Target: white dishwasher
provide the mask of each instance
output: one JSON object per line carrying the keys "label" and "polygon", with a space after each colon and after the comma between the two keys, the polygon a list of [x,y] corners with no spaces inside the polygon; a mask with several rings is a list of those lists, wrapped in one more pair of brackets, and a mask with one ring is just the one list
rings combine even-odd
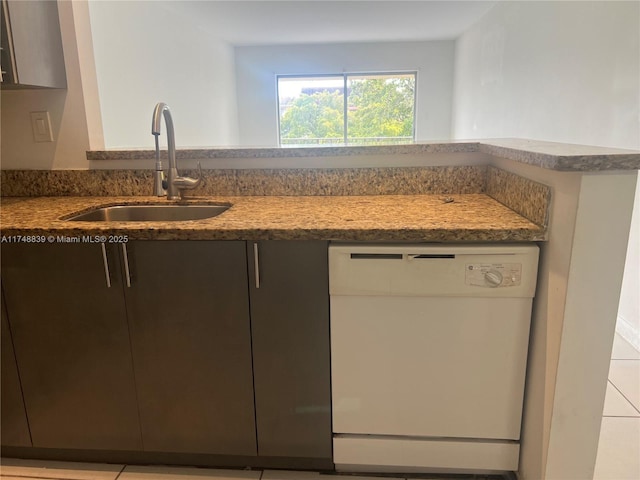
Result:
{"label": "white dishwasher", "polygon": [[531,311],[537,276],[538,248],[535,244],[447,245],[386,245],[334,244],[329,247],[333,432],[334,462],[339,471],[501,472],[518,470],[519,444]]}

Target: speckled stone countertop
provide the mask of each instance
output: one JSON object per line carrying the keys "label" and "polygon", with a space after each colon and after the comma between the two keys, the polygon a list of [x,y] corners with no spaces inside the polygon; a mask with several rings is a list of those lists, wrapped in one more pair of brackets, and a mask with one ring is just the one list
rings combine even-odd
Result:
{"label": "speckled stone countertop", "polygon": [[488,154],[557,171],[588,172],[616,170],[640,170],[640,151],[592,146],[569,144],[523,139],[492,139],[483,141],[479,144],[479,151]]}
{"label": "speckled stone countertop", "polygon": [[[219,158],[275,158],[380,155],[430,154],[435,153],[468,153],[479,152],[558,171],[576,171],[635,170],[640,169],[640,151],[520,139],[487,139],[489,140],[439,142],[378,146],[343,146],[286,148],[212,148],[177,149],[177,158],[200,160]],[[146,160],[153,159],[155,155],[154,150],[144,149],[133,149],[129,150],[115,150],[87,151],[87,160]]]}
{"label": "speckled stone countertop", "polygon": [[153,197],[43,197],[17,199],[3,199],[0,214],[0,228],[3,236],[28,235],[63,236],[75,237],[83,235],[127,235],[129,239],[168,240],[329,240],[438,242],[463,241],[537,241],[547,239],[544,227],[535,224],[485,194],[457,194],[447,196],[439,195],[314,196],[284,196],[201,197],[188,201],[212,204],[232,204],[231,208],[219,216],[204,220],[173,222],[81,222],[60,220],[73,214],[100,206],[119,204],[164,204],[168,203]]}
{"label": "speckled stone countertop", "polygon": [[[360,146],[345,146],[271,147],[213,147],[191,148],[178,148],[176,152],[176,159],[244,158],[274,158],[338,156],[411,154],[420,153],[449,153],[472,152],[478,151],[478,142],[457,141],[447,142],[421,143],[398,145]],[[155,159],[155,150],[141,149],[113,150],[95,150],[86,152],[88,160]],[[166,150],[162,154],[166,159]]]}

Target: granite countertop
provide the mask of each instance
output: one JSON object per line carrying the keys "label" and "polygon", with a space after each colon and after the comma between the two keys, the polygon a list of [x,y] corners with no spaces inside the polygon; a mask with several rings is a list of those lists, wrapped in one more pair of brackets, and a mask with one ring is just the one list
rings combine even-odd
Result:
{"label": "granite countertop", "polygon": [[[380,155],[400,155],[446,153],[471,153],[478,152],[558,171],[575,171],[635,170],[640,169],[640,151],[522,139],[485,139],[468,141],[460,140],[445,142],[425,142],[401,145],[367,146],[344,146],[263,148],[227,147],[179,148],[176,153],[178,159],[204,160],[208,159],[275,158]],[[155,158],[155,150],[141,148],[141,149],[86,151],[87,160],[149,160]],[[162,152],[165,157],[167,152]]]}
{"label": "granite countertop", "polygon": [[0,212],[0,226],[4,237],[34,235],[78,237],[84,235],[127,235],[129,239],[188,240],[309,240],[313,239],[363,241],[537,241],[546,239],[546,229],[537,225],[485,194],[458,194],[452,195],[301,196],[287,196],[197,197],[185,203],[232,204],[231,208],[219,216],[210,219],[178,222],[73,222],[59,219],[100,206],[119,204],[167,204],[166,200],[155,197],[60,197],[4,198]]}

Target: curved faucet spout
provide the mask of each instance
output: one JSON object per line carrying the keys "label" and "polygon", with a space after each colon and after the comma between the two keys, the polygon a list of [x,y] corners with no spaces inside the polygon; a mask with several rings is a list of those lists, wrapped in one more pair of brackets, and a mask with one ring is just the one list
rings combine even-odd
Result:
{"label": "curved faucet spout", "polygon": [[[152,127],[151,132],[157,139],[161,132],[161,121],[163,116],[166,124],[169,166],[168,172],[167,187],[167,199],[172,200],[181,198],[181,191],[190,188],[195,188],[200,182],[193,181],[193,183],[185,180],[191,180],[186,177],[180,177],[177,170],[174,126],[171,113],[169,107],[166,103],[160,102],[155,106],[152,118]],[[156,168],[158,168],[159,154],[158,144],[156,141]]]}
{"label": "curved faucet spout", "polygon": [[169,110],[169,106],[165,103],[161,102],[157,103],[154,109],[152,119],[152,126],[151,133],[157,136],[161,134],[161,117],[164,110]]}
{"label": "curved faucet spout", "polygon": [[167,140],[169,163],[169,169],[176,169],[175,146],[175,135],[173,122],[171,112],[168,105],[166,103],[160,102],[155,106],[152,119],[152,134],[158,137],[161,133],[161,122],[163,115],[167,128]]}

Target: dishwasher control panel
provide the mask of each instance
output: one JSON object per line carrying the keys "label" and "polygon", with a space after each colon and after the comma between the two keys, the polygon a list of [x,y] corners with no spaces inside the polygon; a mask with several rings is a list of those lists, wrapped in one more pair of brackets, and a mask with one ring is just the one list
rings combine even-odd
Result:
{"label": "dishwasher control panel", "polygon": [[466,285],[493,288],[502,287],[519,286],[521,282],[522,270],[522,263],[472,263],[466,264],[465,275],[465,281]]}
{"label": "dishwasher control panel", "polygon": [[439,245],[406,244],[392,245],[330,244],[329,249],[329,295],[428,297],[460,297],[468,295],[475,297],[533,297],[535,293],[538,252],[538,246],[534,244]]}

